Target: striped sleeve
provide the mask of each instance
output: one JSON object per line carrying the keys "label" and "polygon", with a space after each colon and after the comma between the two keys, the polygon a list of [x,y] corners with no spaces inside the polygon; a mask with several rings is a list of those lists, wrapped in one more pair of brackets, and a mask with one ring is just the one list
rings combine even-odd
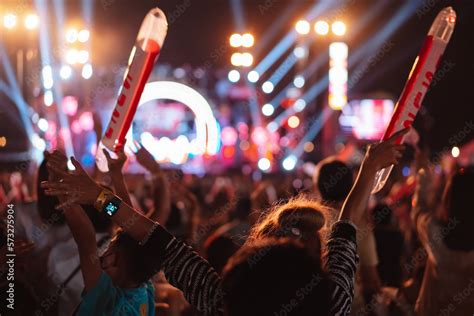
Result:
{"label": "striped sleeve", "polygon": [[340,221],[334,224],[327,243],[327,251],[325,264],[330,278],[335,286],[332,296],[333,302],[331,315],[349,315],[354,295],[354,282],[356,270],[359,258],[357,254],[356,233],[356,229],[354,225],[348,222]]}
{"label": "striped sleeve", "polygon": [[200,315],[223,315],[223,302],[222,304],[223,295],[220,277],[205,259],[200,256],[187,245],[173,238],[168,244],[166,248],[164,261],[162,266],[166,277],[169,283],[178,288],[183,292],[185,297],[192,306],[197,310]]}

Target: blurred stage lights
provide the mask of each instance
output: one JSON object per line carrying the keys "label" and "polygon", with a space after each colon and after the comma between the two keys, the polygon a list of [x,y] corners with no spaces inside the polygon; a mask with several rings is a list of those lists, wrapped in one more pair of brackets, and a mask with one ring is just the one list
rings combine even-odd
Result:
{"label": "blurred stage lights", "polygon": [[314,31],[319,35],[327,35],[329,31],[329,24],[325,21],[317,21],[314,26]]}
{"label": "blurred stage lights", "polygon": [[93,74],[93,68],[91,64],[85,64],[82,69],[82,70],[81,74],[83,78],[87,80],[91,78]]}
{"label": "blurred stage lights", "polygon": [[305,109],[306,105],[306,101],[303,99],[297,99],[294,104],[293,107],[294,111],[299,112],[303,111]]}
{"label": "blurred stage lights", "polygon": [[74,43],[78,41],[78,42],[85,43],[89,40],[90,36],[90,32],[88,30],[84,29],[79,31],[79,30],[73,28],[66,31],[66,35],[65,35],[67,43]]}
{"label": "blurred stage lights", "polygon": [[345,35],[346,31],[346,26],[344,22],[340,21],[335,21],[337,22],[332,23],[331,28],[332,32],[336,35],[338,36],[342,36]]}
{"label": "blurred stage lights", "polygon": [[299,46],[297,47],[295,47],[294,51],[293,49],[293,54],[299,59],[300,59],[304,58],[307,54],[307,49],[305,47]]}
{"label": "blurred stage lights", "polygon": [[294,116],[291,116],[288,120],[288,126],[291,128],[296,128],[298,127],[300,123],[300,119],[296,116],[292,115]]}
{"label": "blurred stage lights", "polygon": [[264,114],[266,116],[271,116],[274,112],[274,108],[272,104],[268,103],[266,104],[264,104],[262,108],[262,114]]}
{"label": "blurred stage lights", "polygon": [[46,90],[43,97],[44,99],[44,104],[49,107],[50,106],[54,103],[53,94],[51,90]]}
{"label": "blurred stage lights", "polygon": [[310,23],[306,20],[300,20],[295,24],[295,28],[296,32],[302,35],[304,35],[309,34],[310,30]]}
{"label": "blurred stage lights", "polygon": [[68,65],[63,65],[60,69],[60,77],[65,80],[69,79],[72,75],[72,68]]}
{"label": "blurred stage lights", "polygon": [[77,40],[82,43],[84,43],[88,41],[90,37],[90,32],[87,30],[83,29],[78,33]]}
{"label": "blurred stage lights", "polygon": [[53,75],[52,69],[50,65],[47,65],[43,67],[42,71],[43,87],[46,89],[50,89],[52,88],[54,84]]}
{"label": "blurred stage lights", "polygon": [[17,22],[17,18],[16,15],[10,13],[5,15],[4,14],[3,21],[3,26],[8,29],[10,29],[14,28]]}
{"label": "blurred stage lights", "polygon": [[276,132],[278,130],[279,126],[279,124],[274,121],[270,122],[267,126],[267,130],[272,133]]}
{"label": "blurred stage lights", "polygon": [[267,171],[270,170],[271,164],[270,160],[267,158],[260,158],[258,162],[258,168],[263,171]]}
{"label": "blurred stage lights", "polygon": [[228,76],[228,80],[231,82],[235,83],[239,81],[240,79],[240,72],[234,69],[234,70],[229,71]]}
{"label": "blurred stage lights", "polygon": [[289,171],[293,170],[296,166],[297,161],[297,157],[293,155],[289,155],[291,156],[286,157],[283,161],[282,165],[285,170]]}
{"label": "blurred stage lights", "polygon": [[241,36],[242,41],[242,46],[248,48],[253,46],[254,44],[254,39],[253,35],[249,33],[246,33]]}
{"label": "blurred stage lights", "polygon": [[47,120],[43,118],[40,118],[38,121],[38,127],[42,132],[46,132],[48,130],[49,124]]}
{"label": "blurred stage lights", "polygon": [[240,67],[250,67],[253,63],[253,55],[247,52],[243,53],[235,52],[237,53],[233,53],[231,57],[231,63],[233,66]]}
{"label": "blurred stage lights", "polygon": [[67,30],[65,35],[66,39],[67,42],[72,43],[76,42],[78,37],[78,31],[75,29],[71,29]]}
{"label": "blurred stage lights", "polygon": [[455,146],[454,146],[451,151],[452,156],[455,158],[459,157],[460,153],[460,151],[459,147]]}
{"label": "blurred stage lights", "polygon": [[35,14],[28,14],[25,18],[24,24],[25,26],[28,30],[32,30],[37,28],[39,24],[39,19],[37,15]]}
{"label": "blurred stage lights", "polygon": [[308,153],[312,152],[314,149],[314,144],[311,142],[308,142],[304,143],[304,151]]}
{"label": "blurred stage lights", "polygon": [[253,70],[249,72],[247,76],[248,81],[252,83],[256,83],[259,79],[260,77],[257,71]]}
{"label": "blurred stage lights", "polygon": [[302,88],[304,86],[305,82],[305,78],[301,75],[297,75],[297,77],[296,75],[293,81],[293,85],[297,88]]}
{"label": "blurred stage lights", "polygon": [[254,37],[251,33],[246,33],[242,34],[234,33],[229,38],[229,43],[231,47],[236,47],[234,48],[240,47],[244,47],[248,48],[253,46],[255,41]]}
{"label": "blurred stage lights", "polygon": [[272,82],[268,81],[267,81],[262,84],[262,91],[267,94],[269,94],[273,92],[274,88],[274,86]]}

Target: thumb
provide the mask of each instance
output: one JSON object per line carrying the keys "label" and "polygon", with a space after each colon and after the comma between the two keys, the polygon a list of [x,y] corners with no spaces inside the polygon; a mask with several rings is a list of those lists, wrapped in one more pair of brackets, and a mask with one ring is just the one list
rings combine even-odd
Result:
{"label": "thumb", "polygon": [[76,170],[76,172],[78,172],[84,174],[86,173],[81,164],[72,156],[70,158],[72,163],[74,166]]}

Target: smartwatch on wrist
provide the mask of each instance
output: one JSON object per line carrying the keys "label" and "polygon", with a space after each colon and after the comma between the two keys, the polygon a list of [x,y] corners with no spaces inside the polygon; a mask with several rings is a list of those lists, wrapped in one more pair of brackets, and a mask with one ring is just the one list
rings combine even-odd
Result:
{"label": "smartwatch on wrist", "polygon": [[94,204],[94,206],[97,210],[105,213],[109,216],[113,216],[118,210],[122,202],[120,198],[116,197],[110,190],[105,189],[103,190],[102,190]]}
{"label": "smartwatch on wrist", "polygon": [[120,206],[122,201],[117,197],[115,196],[113,196],[107,200],[104,204],[102,210],[102,212],[106,213],[109,216],[113,216],[118,210]]}

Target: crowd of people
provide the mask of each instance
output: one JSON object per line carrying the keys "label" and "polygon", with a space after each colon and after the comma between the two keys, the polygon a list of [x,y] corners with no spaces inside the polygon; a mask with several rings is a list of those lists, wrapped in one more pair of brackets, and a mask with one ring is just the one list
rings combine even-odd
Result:
{"label": "crowd of people", "polygon": [[[406,128],[383,142],[369,146],[360,165],[355,166],[330,156],[316,165],[311,188],[294,189],[292,174],[272,174],[257,181],[237,172],[199,177],[174,170],[164,170],[143,146],[135,155],[138,162],[148,173],[140,176],[124,174],[127,155],[121,150],[113,157],[105,150],[109,172],[87,171],[72,157],[73,170],[68,169],[68,158],[59,150],[46,152],[34,176],[30,171],[2,173],[0,191],[2,218],[7,219],[7,209],[14,209],[15,295],[15,310],[1,304],[1,315],[358,315],[472,315],[474,311],[474,221],[474,167],[454,165],[442,169],[428,159],[426,151],[415,147],[416,156],[412,162],[413,176],[399,178],[394,174],[381,192],[371,195],[376,172],[400,161],[407,145],[397,145],[396,140],[411,132]],[[3,260],[1,269],[2,301],[8,299],[7,262]],[[6,242],[7,226],[2,225],[1,251],[3,259],[9,250]]]}

